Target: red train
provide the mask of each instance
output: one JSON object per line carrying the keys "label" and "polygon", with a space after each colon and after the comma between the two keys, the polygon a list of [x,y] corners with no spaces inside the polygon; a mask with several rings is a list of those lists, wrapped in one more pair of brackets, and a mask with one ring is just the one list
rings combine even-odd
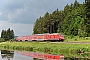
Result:
{"label": "red train", "polygon": [[54,33],[52,34],[36,34],[25,36],[20,36],[16,38],[16,41],[62,41],[63,43],[64,39],[64,35],[58,33]]}

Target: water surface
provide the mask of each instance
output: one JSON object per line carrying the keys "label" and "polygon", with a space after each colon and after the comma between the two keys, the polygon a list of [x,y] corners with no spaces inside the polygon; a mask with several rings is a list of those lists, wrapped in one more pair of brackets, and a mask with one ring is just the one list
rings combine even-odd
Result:
{"label": "water surface", "polygon": [[43,53],[34,52],[20,51],[4,50],[0,50],[0,60],[90,60],[90,53],[76,54],[78,53],[74,54],[73,53],[71,54],[65,54],[57,55],[53,54],[55,55]]}
{"label": "water surface", "polygon": [[0,60],[64,60],[64,55],[55,55],[43,53],[33,52],[22,51],[18,51],[6,50],[1,50],[0,53]]}
{"label": "water surface", "polygon": [[0,60],[33,60],[33,58],[29,56],[22,55],[18,53],[16,52],[18,51],[13,51],[9,52],[8,50],[3,50],[5,51],[1,50],[0,53]]}

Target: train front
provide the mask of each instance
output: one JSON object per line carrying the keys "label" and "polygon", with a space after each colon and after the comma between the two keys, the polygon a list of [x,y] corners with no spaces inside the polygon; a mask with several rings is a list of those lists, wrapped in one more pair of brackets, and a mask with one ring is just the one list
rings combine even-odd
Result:
{"label": "train front", "polygon": [[60,39],[63,43],[64,39],[64,35],[62,34],[60,34]]}

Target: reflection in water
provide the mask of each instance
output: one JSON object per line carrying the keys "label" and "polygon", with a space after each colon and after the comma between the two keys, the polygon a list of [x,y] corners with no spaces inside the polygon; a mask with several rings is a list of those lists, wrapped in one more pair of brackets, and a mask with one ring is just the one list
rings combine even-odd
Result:
{"label": "reflection in water", "polygon": [[41,53],[29,52],[22,52],[18,51],[17,53],[18,53],[22,55],[29,56],[33,57],[33,60],[90,60],[90,53],[77,54],[76,54],[72,56],[69,55],[64,57],[64,55],[60,54],[62,55],[57,55],[45,54]]}
{"label": "reflection in water", "polygon": [[14,51],[6,50],[1,50],[1,54],[2,58],[8,58],[6,59],[11,60],[9,59],[14,57]]}
{"label": "reflection in water", "polygon": [[[64,60],[64,55],[51,55],[52,54],[36,53],[36,52],[23,52],[23,51],[15,51],[15,52],[10,50],[1,50],[1,57],[2,57],[2,59],[4,59],[4,60]],[[33,57],[31,58],[31,57]],[[29,58],[30,57],[30,58]],[[33,59],[32,59],[33,58]],[[0,59],[1,60],[1,59]]]}
{"label": "reflection in water", "polygon": [[22,55],[33,57],[33,60],[64,60],[64,55],[63,54],[59,55],[54,55],[41,53],[31,52],[24,52],[18,51],[16,52]]}
{"label": "reflection in water", "polygon": [[58,55],[47,54],[41,53],[31,52],[19,51],[15,51],[5,50],[1,50],[1,56],[0,60],[90,60],[90,53],[77,54],[69,55],[62,55],[64,54]]}
{"label": "reflection in water", "polygon": [[77,56],[70,56],[63,58],[66,60],[90,60],[90,53],[79,53],[81,54],[77,54]]}
{"label": "reflection in water", "polygon": [[0,60],[33,60],[33,58],[28,56],[26,56],[19,54],[15,51],[7,50],[0,50]]}

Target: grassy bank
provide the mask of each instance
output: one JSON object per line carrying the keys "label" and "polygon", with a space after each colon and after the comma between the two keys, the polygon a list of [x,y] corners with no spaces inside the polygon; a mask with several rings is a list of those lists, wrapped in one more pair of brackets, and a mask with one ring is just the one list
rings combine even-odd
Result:
{"label": "grassy bank", "polygon": [[85,37],[73,36],[65,36],[65,41],[63,42],[90,42],[90,37]]}
{"label": "grassy bank", "polygon": [[42,42],[44,43],[38,42],[5,42],[7,43],[0,44],[0,49],[7,49],[20,50],[32,51],[37,52],[42,52],[52,54],[66,54],[64,55],[69,54],[70,54],[70,55],[75,53],[75,54],[81,49],[85,51],[83,52],[90,52],[90,44],[72,44],[58,43],[53,43],[45,42],[47,43]]}

